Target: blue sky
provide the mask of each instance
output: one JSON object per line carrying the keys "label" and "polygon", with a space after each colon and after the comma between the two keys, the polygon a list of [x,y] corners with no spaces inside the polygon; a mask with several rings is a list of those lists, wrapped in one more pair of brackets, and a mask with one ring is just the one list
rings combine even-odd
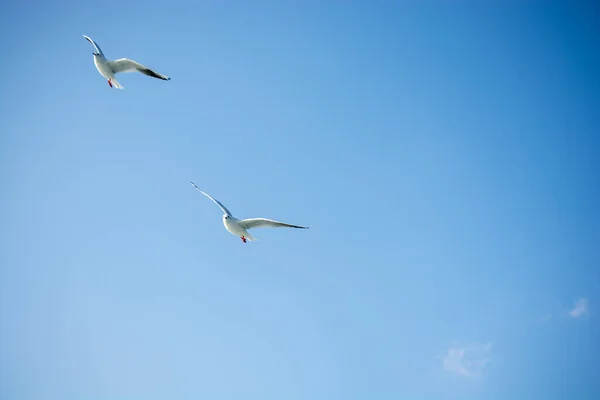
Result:
{"label": "blue sky", "polygon": [[[182,2],[112,4],[79,1],[48,4],[3,3],[0,15],[1,75],[0,136],[0,398],[13,399],[437,399],[595,399],[600,398],[598,298],[600,291],[599,137],[600,115],[600,11],[593,2],[252,2]],[[244,244],[223,228],[219,208],[188,185],[191,180],[221,201],[238,217],[266,217],[311,226],[310,230],[257,230],[258,243]],[[97,41],[108,58],[130,57],[173,78],[168,83],[135,73],[120,76],[125,91],[110,89],[93,65],[92,48],[82,33]]]}

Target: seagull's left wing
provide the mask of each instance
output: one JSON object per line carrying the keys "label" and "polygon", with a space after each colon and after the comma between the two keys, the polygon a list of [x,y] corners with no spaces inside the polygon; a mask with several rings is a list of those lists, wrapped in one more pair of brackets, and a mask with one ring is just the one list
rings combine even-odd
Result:
{"label": "seagull's left wing", "polygon": [[224,205],[214,198],[200,189],[197,185],[192,182],[191,181],[191,185],[197,190],[206,196],[210,199],[216,204],[217,204],[222,211],[226,214],[230,216],[232,216],[232,215],[229,211]]}
{"label": "seagull's left wing", "polygon": [[139,72],[148,76],[164,80],[170,80],[170,78],[164,75],[154,71],[143,65],[135,61],[126,58],[122,58],[117,60],[107,62],[114,72],[114,73],[133,72]]}
{"label": "seagull's left wing", "polygon": [[308,229],[309,227],[294,225],[281,222],[264,218],[253,218],[249,219],[245,219],[238,222],[245,229],[266,227],[267,228],[278,228],[283,227],[304,229]]}
{"label": "seagull's left wing", "polygon": [[85,35],[82,36],[87,40],[95,47],[97,52],[101,55],[101,57],[105,58],[105,57],[102,51],[98,45],[89,37]]}

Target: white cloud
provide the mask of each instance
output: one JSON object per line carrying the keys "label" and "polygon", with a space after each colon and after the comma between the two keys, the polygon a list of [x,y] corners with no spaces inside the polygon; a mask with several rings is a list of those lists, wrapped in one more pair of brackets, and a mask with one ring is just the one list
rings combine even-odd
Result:
{"label": "white cloud", "polygon": [[587,299],[582,297],[583,298],[579,298],[575,305],[573,309],[569,311],[569,315],[574,318],[577,318],[584,315],[588,313],[589,306],[588,305],[588,301]]}
{"label": "white cloud", "polygon": [[449,372],[468,377],[476,377],[481,375],[490,361],[491,363],[491,356],[492,344],[471,343],[461,346],[455,345],[449,348],[447,353],[442,359],[444,369]]}

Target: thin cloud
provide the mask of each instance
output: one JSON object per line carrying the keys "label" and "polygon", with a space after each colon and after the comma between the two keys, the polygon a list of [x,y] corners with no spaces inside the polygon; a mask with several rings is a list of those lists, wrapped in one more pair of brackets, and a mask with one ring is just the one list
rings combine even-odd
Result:
{"label": "thin cloud", "polygon": [[575,304],[573,309],[568,312],[570,313],[568,313],[571,317],[576,318],[580,317],[589,312],[589,308],[588,301],[587,299],[582,297],[578,299],[578,300]]}
{"label": "thin cloud", "polygon": [[481,375],[491,361],[491,356],[492,344],[471,343],[463,346],[454,346],[449,348],[446,355],[442,359],[444,370],[461,376],[470,377],[477,377]]}
{"label": "thin cloud", "polygon": [[541,317],[537,319],[537,323],[545,323],[550,321],[553,317],[553,315],[551,314],[546,314],[548,315],[541,316]]}

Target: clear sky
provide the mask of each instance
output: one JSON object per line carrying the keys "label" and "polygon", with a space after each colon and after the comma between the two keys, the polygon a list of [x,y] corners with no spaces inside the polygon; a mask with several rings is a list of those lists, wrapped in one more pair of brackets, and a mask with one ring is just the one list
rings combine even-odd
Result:
{"label": "clear sky", "polygon": [[[592,2],[518,1],[416,1],[162,2],[7,2],[0,5],[0,398],[13,400],[204,399],[600,399],[600,212],[600,8]],[[308,230],[255,230],[259,242],[246,244],[223,228],[220,209],[190,186],[190,180],[224,203],[238,218],[267,217],[312,227]],[[93,48],[81,35],[94,38],[109,59],[129,57],[172,77],[170,83],[133,73],[117,77],[125,90],[110,89],[93,65]]]}

